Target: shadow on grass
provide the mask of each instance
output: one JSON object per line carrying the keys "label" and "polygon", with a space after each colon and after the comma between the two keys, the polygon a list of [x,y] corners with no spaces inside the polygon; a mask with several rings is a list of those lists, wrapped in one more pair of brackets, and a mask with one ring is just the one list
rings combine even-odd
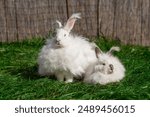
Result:
{"label": "shadow on grass", "polygon": [[38,73],[38,66],[36,65],[32,66],[28,66],[23,68],[18,69],[20,68],[16,69],[13,69],[9,70],[10,74],[13,75],[18,76],[22,76],[20,77],[26,79],[31,80],[35,80],[48,77],[49,78],[54,80],[56,78],[53,76],[40,76]]}
{"label": "shadow on grass", "polygon": [[[11,69],[7,70],[10,74],[15,76],[20,77],[24,79],[31,80],[36,80],[44,78],[48,78],[54,80],[58,79],[56,77],[52,75],[53,76],[40,76],[38,73],[38,65],[33,65],[35,66],[28,66],[21,68],[15,69]],[[77,78],[74,78],[74,82],[82,82],[83,80],[83,76],[81,76]]]}

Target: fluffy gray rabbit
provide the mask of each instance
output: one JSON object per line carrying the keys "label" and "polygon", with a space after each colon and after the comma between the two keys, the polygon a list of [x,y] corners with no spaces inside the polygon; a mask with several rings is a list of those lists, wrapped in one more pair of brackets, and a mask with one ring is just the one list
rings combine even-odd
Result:
{"label": "fluffy gray rabbit", "polygon": [[118,58],[112,55],[113,50],[114,51],[118,51],[121,49],[118,47],[113,47],[106,53],[102,52],[98,47],[95,48],[95,52],[97,59],[97,61],[89,65],[85,73],[85,75],[84,82],[89,83],[96,84],[98,83],[103,85],[114,82],[118,82],[122,79],[124,78],[125,74],[125,69],[123,65]]}

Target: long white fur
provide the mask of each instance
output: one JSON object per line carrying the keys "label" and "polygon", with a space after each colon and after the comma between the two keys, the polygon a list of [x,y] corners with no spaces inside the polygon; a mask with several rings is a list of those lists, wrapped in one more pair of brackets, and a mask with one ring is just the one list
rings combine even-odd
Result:
{"label": "long white fur", "polygon": [[[123,65],[118,58],[112,55],[111,52],[113,51],[117,51],[121,50],[117,47],[112,47],[109,52],[105,53],[104,53],[101,51],[98,55],[98,60],[90,65],[88,67],[85,74],[84,82],[88,83],[97,84],[101,84],[103,85],[114,82],[118,82],[124,78],[125,74],[125,69]],[[113,72],[111,73],[109,73],[110,69],[109,65],[113,65]],[[103,65],[104,64],[106,65]]]}
{"label": "long white fur", "polygon": [[[65,78],[66,80],[66,82],[71,82],[73,81],[73,77],[80,76],[85,73],[85,71],[88,65],[93,62],[97,60],[96,56],[95,58],[95,53],[93,49],[92,48],[91,43],[88,42],[85,38],[81,36],[73,35],[70,33],[69,33],[71,29],[70,30],[67,26],[68,30],[61,28],[57,29],[57,32],[56,37],[52,38],[53,39],[48,39],[47,43],[44,46],[39,54],[38,60],[39,68],[39,74],[42,75],[55,75],[59,81],[64,81]],[[68,19],[73,18],[79,18],[80,16],[80,14],[74,14]],[[56,41],[59,42],[59,47],[56,43]]]}

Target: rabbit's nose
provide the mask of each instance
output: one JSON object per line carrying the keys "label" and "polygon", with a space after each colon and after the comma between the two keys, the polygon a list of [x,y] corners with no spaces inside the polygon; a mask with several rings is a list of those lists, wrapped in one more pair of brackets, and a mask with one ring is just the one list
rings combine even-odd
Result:
{"label": "rabbit's nose", "polygon": [[56,44],[59,45],[60,45],[60,40],[56,40]]}

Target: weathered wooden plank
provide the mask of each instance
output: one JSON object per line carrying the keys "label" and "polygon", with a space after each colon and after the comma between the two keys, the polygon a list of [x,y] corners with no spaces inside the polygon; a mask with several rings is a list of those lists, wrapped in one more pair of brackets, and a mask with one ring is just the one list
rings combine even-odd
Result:
{"label": "weathered wooden plank", "polygon": [[6,23],[5,10],[4,5],[5,7],[4,0],[1,0],[0,3],[0,42],[6,42],[7,41],[6,28]]}
{"label": "weathered wooden plank", "polygon": [[119,38],[123,43],[128,44],[139,44],[141,39],[141,16],[140,18],[141,14],[141,0],[117,0],[116,6],[115,23],[114,31],[115,33],[115,37]]}
{"label": "weathered wooden plank", "polygon": [[113,26],[114,30],[113,28],[114,32],[114,38],[116,38],[120,40],[125,43],[126,43],[131,40],[128,39],[130,39],[129,37],[128,30],[128,26],[127,21],[128,23],[128,17],[129,19],[127,9],[130,9],[128,8],[127,7],[127,2],[128,4],[129,0],[120,0],[122,1],[118,0],[114,2],[114,10],[115,8],[114,15],[114,28]]}
{"label": "weathered wooden plank", "polygon": [[[18,37],[19,41],[25,38],[30,38],[31,36],[31,27],[34,26],[30,24],[30,9],[31,11],[30,6],[31,5],[33,6],[34,4],[30,4],[30,1],[28,0],[23,0],[19,1],[21,0],[16,0],[16,13],[17,17],[16,15],[17,21],[18,33]],[[34,17],[34,14],[31,15]]]}
{"label": "weathered wooden plank", "polygon": [[141,10],[141,8],[142,0],[134,0],[132,3],[131,1],[129,2],[130,6],[128,11],[129,13],[129,15],[125,17],[129,17],[129,20],[127,21],[129,32],[130,43],[133,44],[137,45],[141,44],[141,17],[138,17],[142,15]]}
{"label": "weathered wooden plank", "polygon": [[139,43],[139,45],[148,46],[150,45],[150,13],[149,15],[150,11],[150,1],[148,0],[142,0],[141,11],[141,43]]}
{"label": "weathered wooden plank", "polygon": [[49,28],[48,23],[48,19],[49,13],[48,15],[49,11],[49,1],[47,0],[41,0],[43,1],[39,0],[37,2],[37,8],[38,6],[37,13],[37,27],[38,31],[37,29],[37,35],[40,36],[44,36],[48,34]]}
{"label": "weathered wooden plank", "polygon": [[99,0],[99,34],[102,35],[106,36],[107,37],[113,37],[114,35],[114,29],[113,31],[114,23],[114,19],[115,21],[114,16],[115,11],[114,4],[114,0]]}
{"label": "weathered wooden plank", "polygon": [[65,21],[66,23],[67,19],[67,9],[66,0],[48,0],[48,5],[49,7],[47,16],[48,18],[47,27],[47,31],[50,31],[48,30],[53,31],[56,27],[55,23],[56,25],[56,20],[59,20],[63,25]]}
{"label": "weathered wooden plank", "polygon": [[27,38],[30,38],[34,36],[34,37],[36,36],[40,36],[44,35],[46,31],[45,30],[46,22],[44,21],[47,21],[46,17],[48,10],[48,1],[46,0],[23,0],[19,1],[21,0],[16,0],[17,2],[17,14],[18,24],[17,22],[18,26],[18,35],[20,40]]}
{"label": "weathered wooden plank", "polygon": [[8,42],[17,41],[17,34],[18,34],[17,30],[17,26],[16,22],[17,24],[16,16],[15,1],[16,0],[5,0],[5,6],[6,4],[5,8],[6,16],[7,28],[6,26],[7,30],[7,37],[8,39],[7,40]]}
{"label": "weathered wooden plank", "polygon": [[96,36],[97,34],[97,10],[98,12],[97,7],[98,6],[97,3],[99,1],[95,0],[68,0],[68,11],[69,15],[68,13],[69,16],[74,13],[80,12],[82,15],[82,19],[81,21],[77,21],[77,22],[74,28],[75,31],[80,34],[90,36]]}

